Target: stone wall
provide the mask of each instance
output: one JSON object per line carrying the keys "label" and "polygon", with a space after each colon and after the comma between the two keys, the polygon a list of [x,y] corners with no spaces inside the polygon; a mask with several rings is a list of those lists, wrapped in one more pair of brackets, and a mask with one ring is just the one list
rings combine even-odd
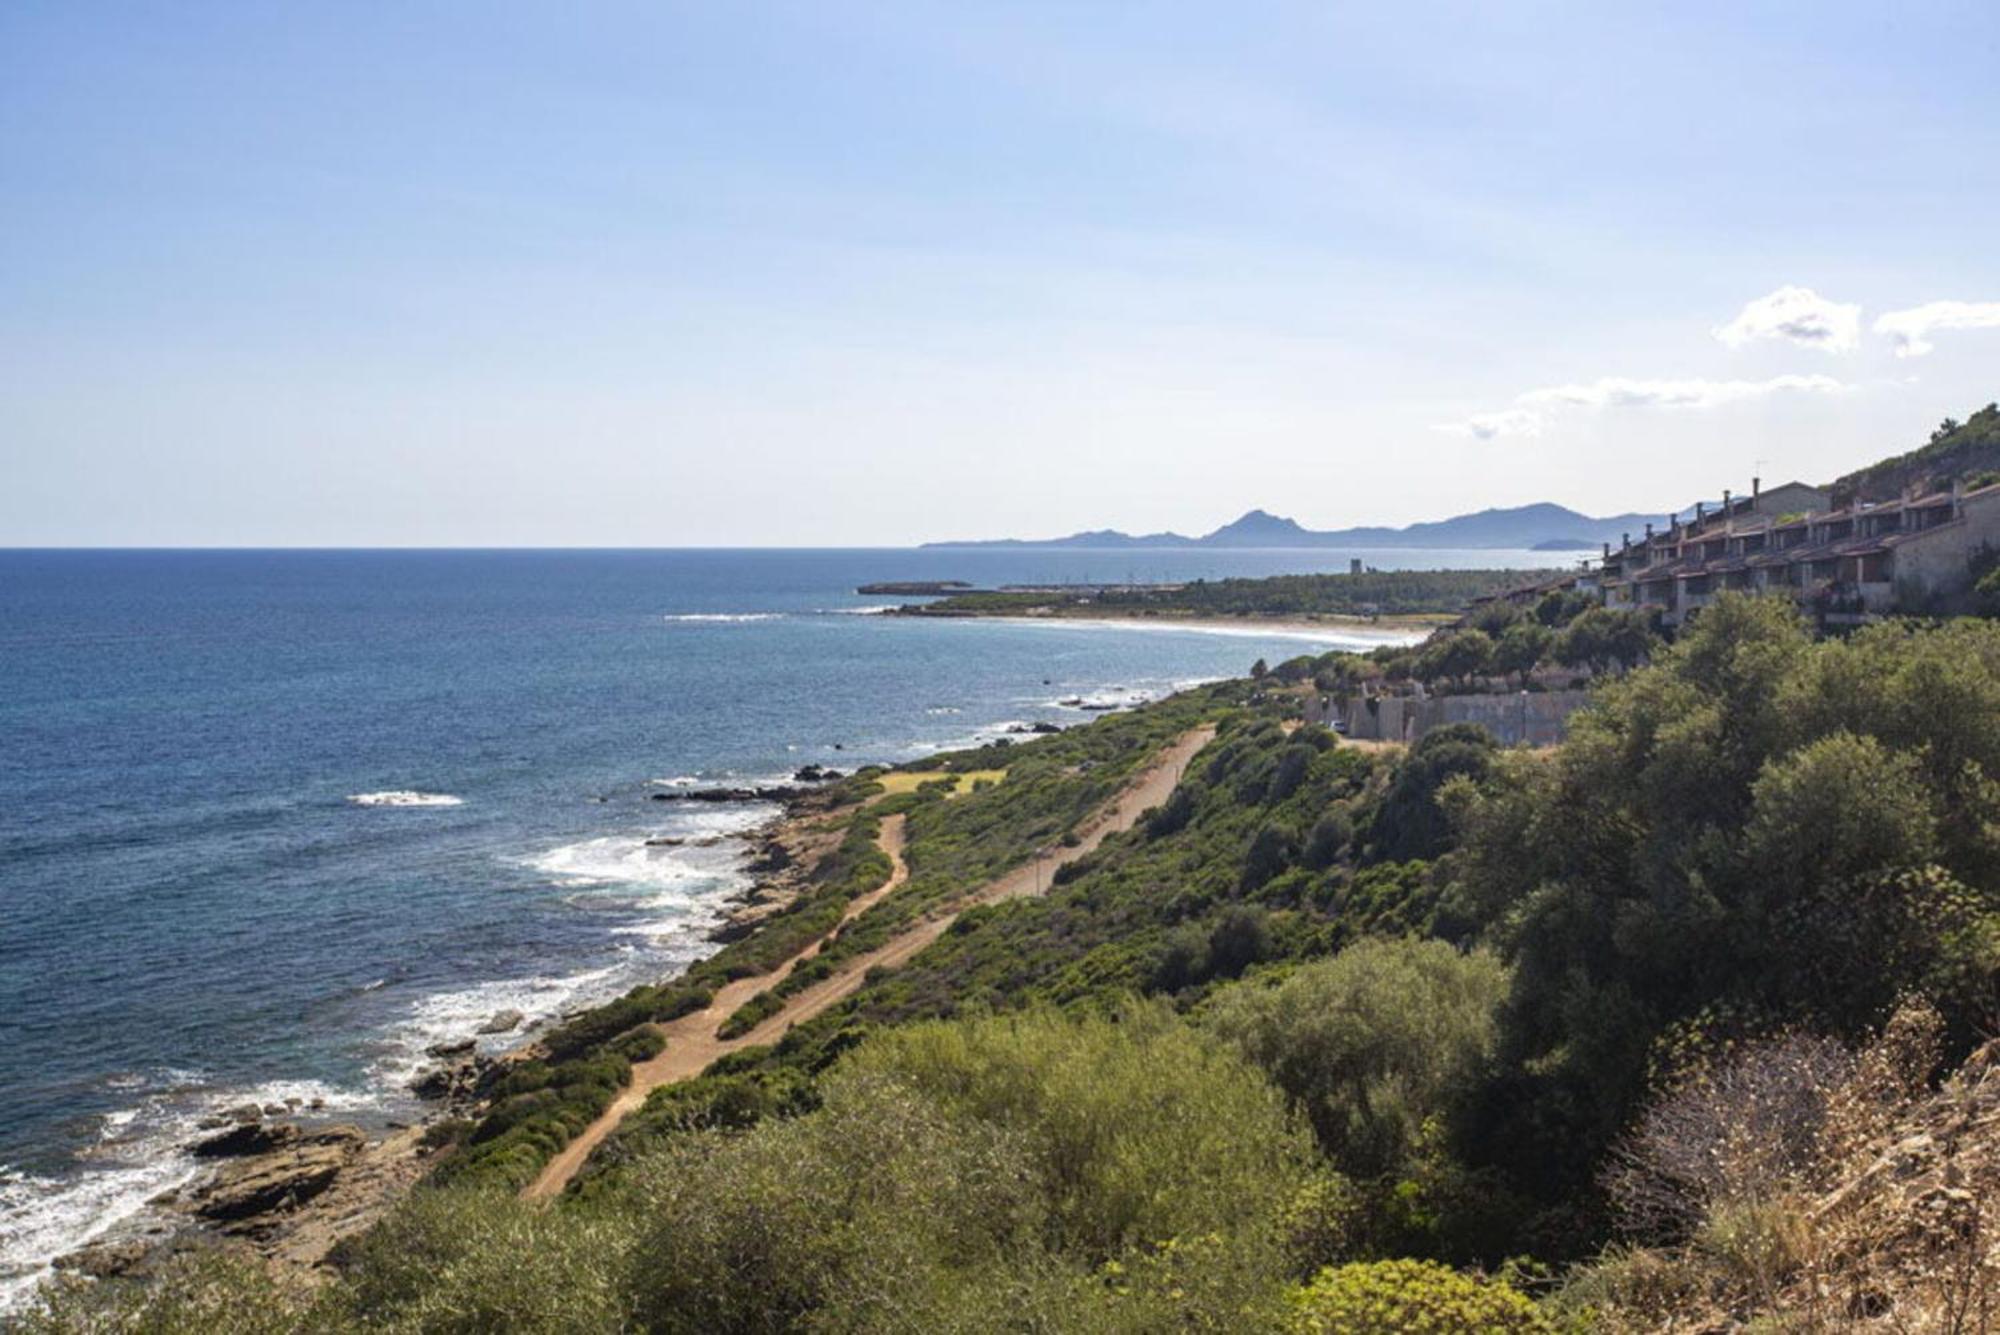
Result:
{"label": "stone wall", "polygon": [[1432,729],[1454,723],[1473,723],[1486,729],[1503,745],[1549,746],[1560,742],[1565,738],[1568,716],[1588,700],[1588,692],[1579,690],[1462,695],[1421,698],[1394,696],[1350,700],[1345,716],[1349,737],[1414,743]]}

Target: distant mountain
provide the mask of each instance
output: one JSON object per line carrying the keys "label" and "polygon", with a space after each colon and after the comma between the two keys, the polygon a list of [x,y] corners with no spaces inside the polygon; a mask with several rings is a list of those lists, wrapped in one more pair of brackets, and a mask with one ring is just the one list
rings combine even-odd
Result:
{"label": "distant mountain", "polygon": [[1596,518],[1547,502],[1511,508],[1500,508],[1402,527],[1359,527],[1328,531],[1308,530],[1294,520],[1256,509],[1200,538],[1168,532],[1134,536],[1106,528],[1045,540],[1004,539],[923,544],[928,548],[1062,547],[1119,549],[1179,547],[1212,548],[1450,548],[1537,549],[1552,551],[1596,549],[1603,542],[1617,543],[1623,534],[1640,532],[1648,521],[1659,522],[1663,515],[1635,513]]}

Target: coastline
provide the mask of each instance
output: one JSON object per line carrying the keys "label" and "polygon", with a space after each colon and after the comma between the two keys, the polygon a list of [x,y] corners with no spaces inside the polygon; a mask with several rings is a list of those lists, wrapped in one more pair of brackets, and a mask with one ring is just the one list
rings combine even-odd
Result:
{"label": "coastline", "polygon": [[1288,639],[1337,647],[1405,645],[1418,642],[1433,630],[1456,620],[1454,615],[1422,613],[1372,618],[1346,614],[1333,614],[1274,617],[1238,617],[1179,615],[1168,613],[1122,613],[1105,609],[1092,609],[1087,613],[1058,612],[993,614],[971,613],[898,613],[907,615],[1034,625],[1062,625],[1083,628],[1173,631]]}
{"label": "coastline", "polygon": [[[427,1034],[410,1046],[389,1084],[325,1086],[322,1107],[301,1080],[298,1105],[289,1107],[266,1086],[188,1085],[188,1116],[150,1142],[160,1161],[172,1165],[140,1202],[101,1212],[86,1230],[60,1235],[57,1249],[39,1252],[34,1277],[17,1271],[6,1278],[37,1284],[53,1259],[58,1270],[94,1276],[141,1275],[190,1246],[218,1245],[243,1250],[301,1274],[321,1265],[339,1242],[368,1228],[429,1171],[439,1154],[426,1141],[425,1130],[480,1107],[480,1074],[507,1070],[537,1054],[540,1037],[561,1023],[616,999],[631,978],[547,995],[544,1009],[481,984],[454,990],[452,997],[473,996],[472,1007],[452,1007],[449,1033],[439,1027],[437,1012],[422,1016]],[[813,793],[772,791],[796,786],[774,772],[729,790],[729,804],[759,801],[768,815],[756,825],[684,839],[719,862],[729,844],[736,880],[681,923],[688,958],[644,977],[650,983],[668,983],[757,929],[797,894],[796,869],[813,864],[828,838]],[[946,743],[915,743],[893,753],[908,760],[1087,722],[1109,710],[1131,708],[1215,676],[1135,677],[1122,675],[1067,679],[1038,697],[1031,678],[1022,679],[1026,695],[996,706],[988,722]],[[1361,638],[1388,643],[1408,632],[1348,619],[1114,618],[1063,618],[1081,628],[1209,633],[1337,645]],[[591,834],[555,849],[508,853],[506,858],[559,877],[583,872],[579,851],[593,853],[592,878],[637,840],[627,831]],[[243,1179],[255,1176],[269,1189],[267,1204],[224,1218],[201,1213],[221,1181],[244,1200]],[[253,1122],[273,1135],[246,1152],[192,1159],[193,1145]],[[690,802],[686,789],[668,787],[671,797],[649,792],[646,811],[726,814],[722,797]],[[487,1034],[480,1027],[503,1006],[527,1010],[511,1029]],[[419,1105],[409,1088],[443,1075],[441,1099]],[[830,742],[804,751],[846,765],[860,758]],[[547,969],[570,983],[568,959],[551,957]],[[360,812],[397,805],[348,800],[346,805]],[[249,1120],[216,1118],[256,1103]],[[439,810],[478,810],[474,801]],[[1135,683],[1135,688],[1104,685],[1113,679]],[[927,713],[958,714],[941,704]],[[692,782],[654,779],[653,786]]]}
{"label": "coastline", "polygon": [[[189,1249],[213,1247],[242,1251],[305,1277],[326,1264],[335,1247],[373,1225],[427,1174],[440,1151],[426,1135],[432,1128],[475,1114],[487,1104],[486,1092],[507,1070],[543,1055],[539,1035],[612,999],[607,997],[520,1019],[506,1037],[520,1039],[498,1052],[480,1052],[481,1026],[429,1048],[426,1062],[405,1088],[422,1110],[414,1116],[391,1117],[391,1109],[353,1110],[354,1121],[326,1109],[249,1101],[206,1118],[199,1134],[177,1149],[194,1166],[174,1175],[144,1207],[52,1259],[50,1270],[97,1279],[146,1275]],[[739,845],[738,869],[747,880],[720,898],[709,921],[696,928],[703,948],[681,972],[755,931],[805,889],[805,872],[839,836],[823,828],[831,786],[793,786],[766,821],[725,838]],[[243,1150],[204,1149],[226,1139],[239,1141]],[[670,983],[678,972],[651,980]]]}

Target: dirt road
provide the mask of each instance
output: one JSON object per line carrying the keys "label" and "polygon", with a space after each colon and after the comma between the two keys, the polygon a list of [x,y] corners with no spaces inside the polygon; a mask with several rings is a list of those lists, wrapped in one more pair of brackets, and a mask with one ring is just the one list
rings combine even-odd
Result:
{"label": "dirt road", "polygon": [[[668,1045],[657,1057],[634,1066],[632,1081],[605,1112],[550,1161],[523,1194],[530,1199],[545,1199],[560,1193],[602,1141],[659,1086],[695,1077],[721,1055],[739,1048],[776,1042],[794,1024],[811,1019],[858,989],[870,969],[899,966],[936,940],[965,908],[1044,892],[1055,869],[1096,849],[1108,835],[1131,827],[1144,811],[1165,801],[1174,789],[1187,762],[1214,737],[1214,728],[1205,726],[1183,735],[1080,830],[1077,845],[1041,850],[1034,860],[1000,877],[877,948],[848,960],[837,972],[789,998],[783,1009],[736,1039],[719,1039],[717,1031],[741,1005],[788,975],[796,963],[817,955],[822,942],[816,942],[767,973],[727,984],[706,1009],[661,1025]],[[900,887],[908,877],[903,855],[905,817],[886,817],[879,840],[895,867],[888,882],[851,903],[842,921],[849,921]]]}

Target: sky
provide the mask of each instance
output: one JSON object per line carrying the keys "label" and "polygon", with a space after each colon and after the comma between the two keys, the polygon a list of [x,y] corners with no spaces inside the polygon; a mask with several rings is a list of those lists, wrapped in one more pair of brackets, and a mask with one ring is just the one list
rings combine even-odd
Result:
{"label": "sky", "polygon": [[1667,510],[1750,479],[1828,481],[2000,396],[2000,5],[1973,3],[911,3],[250,3],[9,0],[0,5],[0,545],[876,545],[1115,528],[1202,533],[1256,506],[1320,527],[1407,522],[1548,499],[1595,514]]}

